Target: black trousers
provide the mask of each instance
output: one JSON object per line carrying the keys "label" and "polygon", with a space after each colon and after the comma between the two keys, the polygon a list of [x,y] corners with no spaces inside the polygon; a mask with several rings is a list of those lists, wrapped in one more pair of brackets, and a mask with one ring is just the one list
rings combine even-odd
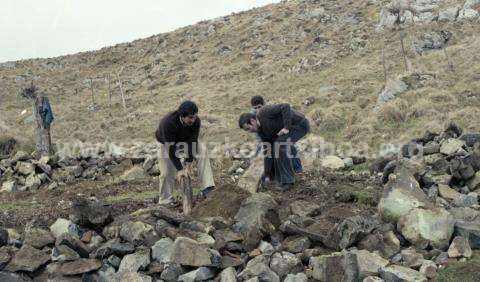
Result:
{"label": "black trousers", "polygon": [[298,159],[296,147],[293,145],[307,134],[311,130],[307,119],[305,121],[295,126],[291,127],[289,133],[278,137],[272,141],[264,140],[264,168],[265,176],[275,180],[282,184],[293,184],[295,181],[294,161]]}

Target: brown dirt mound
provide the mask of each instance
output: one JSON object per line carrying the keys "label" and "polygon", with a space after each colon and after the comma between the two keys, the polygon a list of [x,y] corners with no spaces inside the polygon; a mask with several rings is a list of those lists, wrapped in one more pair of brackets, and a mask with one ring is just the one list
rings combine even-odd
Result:
{"label": "brown dirt mound", "polygon": [[227,219],[232,219],[235,215],[239,209],[241,204],[249,195],[249,193],[231,184],[227,184],[218,187],[208,195],[207,199],[206,199],[200,203],[193,209],[192,216],[198,218],[220,216]]}

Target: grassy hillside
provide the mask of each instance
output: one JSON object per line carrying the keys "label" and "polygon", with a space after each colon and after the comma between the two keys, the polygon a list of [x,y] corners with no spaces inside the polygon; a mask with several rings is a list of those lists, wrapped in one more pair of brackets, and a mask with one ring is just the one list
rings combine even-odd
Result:
{"label": "grassy hillside", "polygon": [[[390,1],[323,1],[288,1],[199,23],[170,32],[94,51],[47,59],[36,59],[0,64],[0,106],[2,130],[28,138],[33,137],[33,125],[28,118],[31,114],[31,102],[20,97],[19,92],[32,81],[50,97],[56,118],[52,131],[54,141],[76,140],[98,142],[108,140],[123,142],[135,140],[153,141],[153,132],[160,117],[186,99],[192,99],[199,104],[204,127],[204,139],[221,140],[226,137],[239,141],[253,138],[237,129],[237,116],[249,107],[249,98],[253,95],[263,95],[273,102],[289,102],[311,118],[314,132],[331,141],[377,144],[384,142],[399,142],[420,134],[427,129],[438,130],[449,120],[454,120],[469,131],[480,131],[478,112],[480,104],[479,21],[448,22],[406,26],[399,30],[376,31],[381,9]],[[382,58],[384,54],[388,79],[394,80],[406,73],[400,45],[400,31],[405,33],[405,46],[409,68],[408,74],[428,74],[431,79],[415,81],[410,89],[378,111],[374,111],[378,95],[385,85]],[[417,53],[413,45],[422,35],[434,31],[448,31],[452,35],[445,48]],[[90,81],[93,81],[94,98],[99,110],[91,111],[89,107],[92,103]],[[122,106],[118,77],[126,94],[126,110]],[[440,1],[444,5],[463,4],[463,1]],[[110,79],[111,105],[108,97]],[[451,70],[445,53],[453,65]],[[315,101],[311,104],[304,102],[308,99]]]}

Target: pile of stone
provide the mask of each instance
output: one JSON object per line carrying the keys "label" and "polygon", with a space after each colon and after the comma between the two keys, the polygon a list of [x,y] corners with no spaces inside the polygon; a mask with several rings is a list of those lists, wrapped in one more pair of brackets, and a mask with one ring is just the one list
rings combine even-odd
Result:
{"label": "pile of stone", "polygon": [[435,22],[451,22],[468,20],[469,21],[478,20],[480,16],[479,7],[480,2],[477,0],[465,0],[462,5],[457,5],[444,7],[444,6],[441,0],[415,0],[411,1],[403,0],[393,0],[382,9],[380,15],[380,21],[376,30],[381,30],[387,28],[392,28],[400,24],[410,25],[413,24],[423,24]]}
{"label": "pile of stone", "polygon": [[37,160],[32,156],[23,151],[18,151],[12,156],[4,156],[0,161],[0,180],[1,186],[0,191],[10,192],[21,191],[34,191],[40,188],[53,189],[60,185],[64,185],[81,179],[86,180],[102,180],[125,181],[144,178],[150,176],[159,174],[156,145],[149,145],[151,146],[133,147],[127,150],[122,150],[110,152],[103,152],[92,154],[80,154],[65,157],[58,153],[50,157],[46,156]]}

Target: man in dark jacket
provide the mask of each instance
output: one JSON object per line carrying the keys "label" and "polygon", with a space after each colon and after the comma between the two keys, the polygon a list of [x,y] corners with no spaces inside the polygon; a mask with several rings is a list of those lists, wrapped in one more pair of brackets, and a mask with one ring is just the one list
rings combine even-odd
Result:
{"label": "man in dark jacket", "polygon": [[265,176],[271,179],[275,179],[281,184],[280,189],[283,191],[289,190],[293,185],[295,180],[292,159],[295,157],[292,152],[293,145],[307,134],[310,130],[309,122],[304,115],[291,109],[289,104],[278,104],[276,105],[268,105],[261,108],[256,115],[249,113],[242,114],[239,119],[239,127],[247,131],[259,134],[266,148],[265,155]]}
{"label": "man in dark jacket", "polygon": [[[178,182],[182,177],[192,176],[192,163],[197,158],[199,176],[202,187],[202,195],[205,196],[213,189],[214,185],[213,175],[206,147],[198,142],[201,123],[200,119],[197,115],[198,111],[196,104],[190,101],[186,101],[181,104],[177,110],[169,113],[162,118],[155,134],[157,140],[161,143],[159,155],[160,180],[159,189],[160,193],[159,204],[170,204],[174,202],[172,193],[175,183],[176,178]],[[184,159],[183,165],[181,159],[182,155]]]}

